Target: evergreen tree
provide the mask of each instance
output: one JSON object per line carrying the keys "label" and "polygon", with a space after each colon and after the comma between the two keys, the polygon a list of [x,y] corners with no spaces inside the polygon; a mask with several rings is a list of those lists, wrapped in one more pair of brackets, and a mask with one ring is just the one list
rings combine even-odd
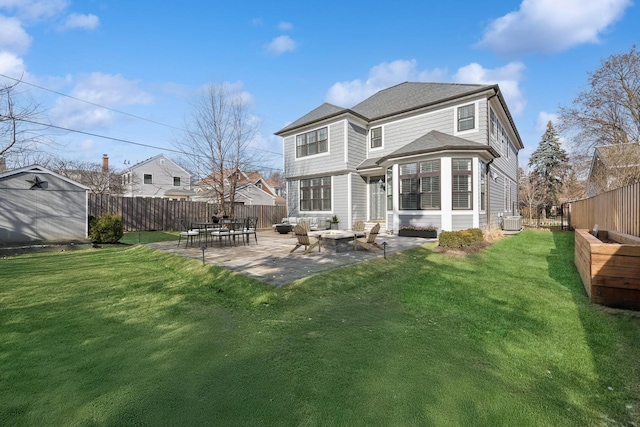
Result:
{"label": "evergreen tree", "polygon": [[559,138],[553,124],[549,121],[545,132],[537,148],[530,157],[529,165],[532,169],[532,173],[536,178],[538,195],[537,199],[542,201],[546,211],[550,207],[558,204],[559,198],[566,173],[568,160],[566,151],[561,147]]}

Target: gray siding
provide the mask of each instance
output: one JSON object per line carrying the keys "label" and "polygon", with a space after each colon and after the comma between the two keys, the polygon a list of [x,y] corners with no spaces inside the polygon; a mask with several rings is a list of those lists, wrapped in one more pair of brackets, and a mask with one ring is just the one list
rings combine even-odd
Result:
{"label": "gray siding", "polygon": [[473,227],[473,215],[469,214],[470,215],[452,215],[452,231],[465,230]]}
{"label": "gray siding", "polygon": [[332,209],[332,214],[337,216],[340,221],[339,228],[342,229],[347,229],[351,227],[351,224],[348,224],[348,214],[351,208],[348,202],[348,195],[347,191],[348,185],[348,175],[345,174],[341,175],[333,176],[332,193],[333,200]]}
{"label": "gray siding", "polygon": [[[317,176],[327,176],[346,169],[346,165],[344,160],[345,134],[345,120],[341,120],[328,125],[328,152],[302,158],[296,159],[295,135],[284,138],[285,165],[286,177]],[[310,128],[296,133],[296,135],[320,128],[325,126]]]}
{"label": "gray siding", "polygon": [[18,174],[0,181],[0,198],[3,202],[0,206],[0,242],[59,241],[82,240],[87,238],[87,193],[85,189],[54,176],[46,174],[37,174],[45,182],[44,189],[29,189],[30,185],[24,181],[33,179],[34,173],[27,172],[22,174]]}
{"label": "gray siding", "polygon": [[432,130],[436,130],[445,133],[451,134],[453,123],[453,108],[444,109],[412,118],[390,123],[384,126],[384,136],[383,149],[374,151],[376,157],[387,155],[420,137]]}
{"label": "gray siding", "polygon": [[367,200],[367,186],[365,178],[353,173],[351,178],[352,182],[352,204],[351,209],[352,221],[354,222],[359,220],[366,221],[368,217]]}
{"label": "gray siding", "polygon": [[367,130],[353,123],[348,123],[348,158],[347,167],[351,170],[355,171],[355,169],[360,163],[366,159],[367,153]]}
{"label": "gray siding", "polygon": [[287,182],[287,211],[289,216],[298,216],[300,212],[299,211],[299,180],[292,180]]}

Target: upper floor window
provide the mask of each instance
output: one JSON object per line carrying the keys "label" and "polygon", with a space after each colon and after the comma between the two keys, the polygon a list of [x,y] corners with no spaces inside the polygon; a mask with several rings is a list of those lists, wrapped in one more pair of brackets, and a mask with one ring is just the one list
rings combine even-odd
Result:
{"label": "upper floor window", "polygon": [[150,174],[144,174],[144,184],[152,184],[152,175]]}
{"label": "upper floor window", "polygon": [[440,209],[441,194],[440,191],[440,159],[436,159],[422,162],[400,165],[400,209],[406,210],[431,209]]}
{"label": "upper floor window", "polygon": [[458,131],[463,131],[473,129],[475,128],[475,104],[470,104],[458,108]]}
{"label": "upper floor window", "polygon": [[472,163],[471,159],[452,159],[452,209],[472,209]]}
{"label": "upper floor window", "polygon": [[179,186],[181,185],[181,181],[180,177],[173,177],[173,186]]}
{"label": "upper floor window", "polygon": [[300,211],[331,211],[331,177],[321,177],[319,178],[304,179],[300,180]]}
{"label": "upper floor window", "polygon": [[377,148],[382,147],[382,128],[380,127],[376,127],[371,130],[371,148]]}
{"label": "upper floor window", "polygon": [[328,151],[328,128],[324,127],[313,131],[302,134],[296,136],[296,156],[298,158],[316,154]]}

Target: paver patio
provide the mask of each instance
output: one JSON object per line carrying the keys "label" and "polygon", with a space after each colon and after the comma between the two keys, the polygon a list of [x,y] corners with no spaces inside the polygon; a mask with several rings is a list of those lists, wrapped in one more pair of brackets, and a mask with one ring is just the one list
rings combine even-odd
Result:
{"label": "paver patio", "polygon": [[[281,234],[269,230],[258,232],[258,244],[252,237],[248,245],[239,243],[235,246],[210,242],[204,252],[204,262],[216,265],[253,277],[276,286],[281,286],[299,279],[337,268],[358,263],[368,259],[384,257],[383,251],[372,253],[364,250],[341,252],[333,252],[323,248],[321,252],[316,251],[303,255],[303,248],[289,254],[297,240],[293,234]],[[437,239],[427,239],[404,237],[388,234],[380,234],[376,240],[380,244],[386,242],[386,255],[416,247]],[[148,243],[149,247],[192,258],[202,260],[203,254],[200,243],[185,248],[184,242],[179,246],[174,242]]]}

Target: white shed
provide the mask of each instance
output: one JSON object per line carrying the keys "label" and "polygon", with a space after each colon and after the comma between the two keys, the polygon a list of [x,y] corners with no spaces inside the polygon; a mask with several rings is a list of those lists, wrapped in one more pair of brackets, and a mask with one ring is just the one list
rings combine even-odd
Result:
{"label": "white shed", "polygon": [[0,173],[0,244],[36,242],[67,242],[87,239],[88,227],[88,187],[60,175],[39,165],[34,165]]}

